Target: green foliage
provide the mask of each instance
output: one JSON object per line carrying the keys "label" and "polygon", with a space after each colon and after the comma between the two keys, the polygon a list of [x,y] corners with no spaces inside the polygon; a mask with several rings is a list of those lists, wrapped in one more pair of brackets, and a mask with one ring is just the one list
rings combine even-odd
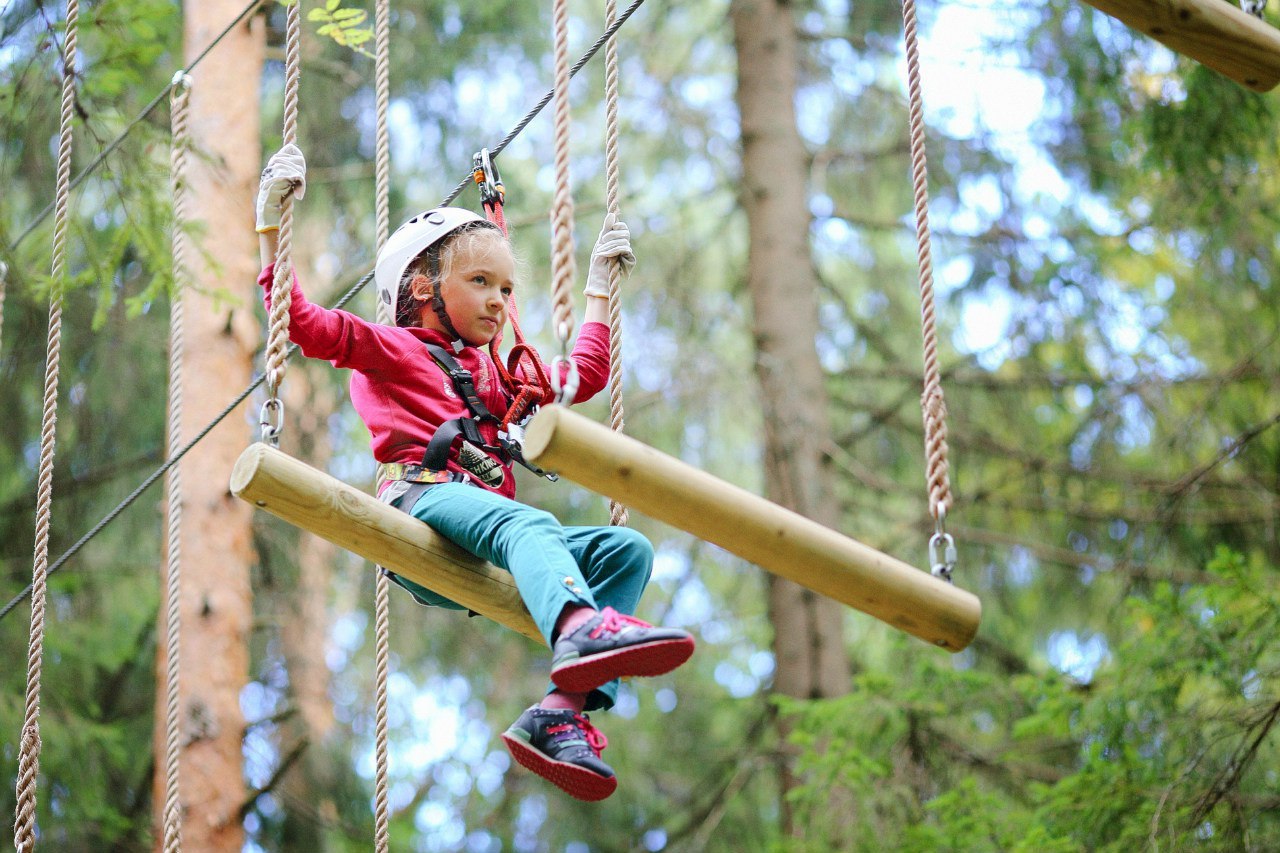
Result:
{"label": "green foliage", "polygon": [[356,52],[369,57],[374,56],[363,46],[374,38],[373,27],[365,25],[369,15],[365,10],[342,7],[342,0],[326,0],[325,9],[316,8],[308,11],[307,20],[320,24],[316,31],[318,35],[332,39],[338,45],[350,48]]}
{"label": "green foliage", "polygon": [[[1274,728],[1280,719],[1280,652],[1274,640],[1280,630],[1280,596],[1273,582],[1275,567],[1221,548],[1207,568],[1208,582],[1189,586],[1159,585],[1150,596],[1129,596],[1115,634],[1115,651],[1087,685],[1049,673],[1011,678],[951,666],[936,657],[901,649],[910,667],[860,675],[849,697],[815,702],[780,701],[781,712],[796,726],[790,742],[800,749],[804,783],[792,792],[792,804],[804,818],[805,842],[780,846],[788,850],[1134,850],[1153,844],[1163,849],[1269,849],[1280,843],[1280,819],[1271,806],[1280,790],[1273,768],[1280,756]],[[833,822],[827,813],[832,802],[848,803],[852,811]]]}

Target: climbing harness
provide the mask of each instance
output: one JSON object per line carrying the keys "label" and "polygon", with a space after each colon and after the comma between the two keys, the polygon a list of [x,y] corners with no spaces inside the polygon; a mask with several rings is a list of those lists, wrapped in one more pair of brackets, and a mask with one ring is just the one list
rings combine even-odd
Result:
{"label": "climbing harness", "polygon": [[[506,418],[498,418],[485,404],[477,391],[472,373],[461,365],[444,347],[424,340],[423,345],[440,368],[449,378],[460,399],[465,402],[470,415],[453,419],[440,425],[429,441],[420,463],[400,473],[413,475],[415,482],[447,482],[447,466],[452,451],[459,439],[473,448],[471,456],[478,450],[497,465],[518,463],[535,473],[554,482],[558,477],[526,461],[523,456],[521,443],[523,421],[511,421],[509,412]],[[495,424],[497,428],[497,444],[488,444],[480,431],[480,424]],[[471,471],[469,476],[490,485],[482,474]],[[406,479],[402,476],[383,479]]]}

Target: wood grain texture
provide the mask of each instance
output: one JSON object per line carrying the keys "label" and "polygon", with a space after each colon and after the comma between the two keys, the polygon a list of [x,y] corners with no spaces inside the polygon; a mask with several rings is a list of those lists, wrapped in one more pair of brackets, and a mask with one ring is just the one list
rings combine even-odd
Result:
{"label": "wood grain texture", "polygon": [[365,558],[545,645],[544,641],[522,601],[510,573],[492,565],[452,543],[420,521],[331,476],[313,468],[266,444],[256,442],[243,452],[233,468],[230,487],[233,495]]}
{"label": "wood grain texture", "polygon": [[1092,6],[1181,53],[1249,88],[1261,92],[1271,91],[1280,81],[1280,30],[1246,13],[1226,0],[1087,0]]}
{"label": "wood grain texture", "polygon": [[525,458],[628,506],[721,547],[777,575],[864,612],[913,635],[954,652],[964,649],[976,635],[982,608],[976,596],[729,483],[556,405],[541,408],[526,432]]}

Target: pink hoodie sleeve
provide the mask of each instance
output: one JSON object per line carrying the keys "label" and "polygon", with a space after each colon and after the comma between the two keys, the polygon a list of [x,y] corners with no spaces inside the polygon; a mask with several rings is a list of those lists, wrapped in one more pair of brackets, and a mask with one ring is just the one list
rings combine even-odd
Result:
{"label": "pink hoodie sleeve", "polygon": [[[574,402],[585,402],[607,386],[609,376],[610,346],[610,329],[607,324],[596,322],[582,324],[571,356],[578,368],[579,386]],[[567,367],[562,368],[562,379]]]}
{"label": "pink hoodie sleeve", "polygon": [[[295,270],[291,291],[289,337],[307,357],[328,360],[337,367],[361,370],[375,370],[392,366],[399,362],[412,342],[404,340],[407,334],[404,330],[372,323],[346,311],[326,309],[307,300],[298,282]],[[270,265],[260,272],[258,282],[263,290],[264,303],[270,313],[274,265]]]}

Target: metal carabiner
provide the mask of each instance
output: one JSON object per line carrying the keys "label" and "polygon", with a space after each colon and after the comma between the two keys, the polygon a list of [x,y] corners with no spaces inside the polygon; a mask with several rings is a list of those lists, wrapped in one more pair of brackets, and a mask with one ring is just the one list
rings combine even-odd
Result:
{"label": "metal carabiner", "polygon": [[483,148],[473,155],[473,179],[479,189],[482,203],[489,206],[504,204],[505,198],[505,191],[501,178],[493,161],[488,148]]}
{"label": "metal carabiner", "polygon": [[[558,355],[553,358],[550,367],[551,374],[550,379],[552,388],[555,393],[555,402],[568,406],[574,402],[579,386],[579,375],[576,363],[572,358],[564,355]],[[568,362],[567,374],[562,383],[560,365]]]}
{"label": "metal carabiner", "polygon": [[946,505],[942,503],[939,507],[936,521],[935,532],[929,542],[929,556],[932,575],[948,582],[952,582],[952,573],[958,556],[954,541],[951,535],[945,532]]}
{"label": "metal carabiner", "polygon": [[264,402],[260,412],[261,439],[273,447],[278,447],[280,434],[282,430],[284,415],[284,403],[277,397],[271,397]]}

